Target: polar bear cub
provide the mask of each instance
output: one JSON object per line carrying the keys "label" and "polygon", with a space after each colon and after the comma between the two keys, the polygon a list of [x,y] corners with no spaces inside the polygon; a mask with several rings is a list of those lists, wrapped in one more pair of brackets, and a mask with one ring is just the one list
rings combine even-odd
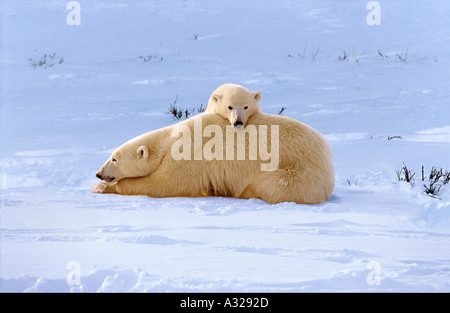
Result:
{"label": "polar bear cub", "polygon": [[247,89],[239,85],[233,84],[224,84],[216,89],[211,95],[205,112],[210,113],[215,113],[230,121],[236,128],[245,127],[247,121],[249,117],[257,113],[261,113],[262,111],[259,102],[261,98],[261,92],[259,91],[251,92]]}

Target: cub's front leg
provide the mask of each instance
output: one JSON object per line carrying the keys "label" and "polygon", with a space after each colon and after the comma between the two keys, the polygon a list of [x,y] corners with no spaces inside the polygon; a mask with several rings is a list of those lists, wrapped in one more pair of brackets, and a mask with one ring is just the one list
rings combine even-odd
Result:
{"label": "cub's front leg", "polygon": [[117,194],[119,194],[117,187],[117,182],[112,183],[104,182],[100,182],[95,185],[91,187],[91,192],[94,193]]}

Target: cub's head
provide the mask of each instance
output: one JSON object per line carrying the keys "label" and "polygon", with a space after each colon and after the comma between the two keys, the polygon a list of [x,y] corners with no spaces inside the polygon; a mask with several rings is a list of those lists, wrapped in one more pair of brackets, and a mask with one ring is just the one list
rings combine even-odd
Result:
{"label": "cub's head", "polygon": [[213,112],[229,120],[231,124],[238,128],[245,127],[248,118],[254,114],[262,112],[259,102],[261,98],[261,92],[259,91],[251,92],[242,86],[231,84],[224,84],[215,90],[210,97],[207,108],[204,112]]}
{"label": "cub's head", "polygon": [[142,144],[141,140],[132,140],[124,144],[114,151],[110,157],[96,174],[98,178],[107,182],[117,182],[125,178],[143,177],[149,175],[156,170],[160,163],[160,153],[147,145]]}

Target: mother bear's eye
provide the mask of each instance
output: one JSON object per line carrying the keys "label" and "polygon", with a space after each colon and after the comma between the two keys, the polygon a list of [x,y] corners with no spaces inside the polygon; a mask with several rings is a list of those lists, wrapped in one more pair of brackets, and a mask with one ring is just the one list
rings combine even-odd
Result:
{"label": "mother bear's eye", "polygon": [[248,106],[245,106],[244,109],[247,110],[248,108]]}
{"label": "mother bear's eye", "polygon": [[118,161],[114,158],[113,157],[112,162],[116,162]]}
{"label": "mother bear's eye", "polygon": [[228,106],[228,109],[231,110],[233,109],[232,106]]}

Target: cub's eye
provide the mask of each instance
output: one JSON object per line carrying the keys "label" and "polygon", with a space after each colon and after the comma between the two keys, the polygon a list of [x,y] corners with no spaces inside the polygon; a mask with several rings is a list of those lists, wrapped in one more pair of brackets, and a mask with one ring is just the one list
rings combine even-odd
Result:
{"label": "cub's eye", "polygon": [[232,106],[228,106],[228,110],[232,110],[233,109]]}
{"label": "cub's eye", "polygon": [[113,157],[112,162],[116,163],[114,162],[116,162],[118,161],[114,158]]}
{"label": "cub's eye", "polygon": [[246,106],[245,105],[244,110],[247,110],[248,108],[248,106]]}

